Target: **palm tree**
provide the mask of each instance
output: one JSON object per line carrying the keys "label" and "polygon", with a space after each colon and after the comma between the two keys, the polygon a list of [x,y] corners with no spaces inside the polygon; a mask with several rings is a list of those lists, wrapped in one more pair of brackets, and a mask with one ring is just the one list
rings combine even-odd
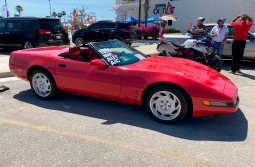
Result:
{"label": "palm tree", "polygon": [[21,13],[23,10],[22,6],[18,5],[15,7],[15,9],[19,14],[20,17],[21,15]]}
{"label": "palm tree", "polygon": [[58,13],[57,15],[60,19],[60,23],[61,21],[62,13]]}
{"label": "palm tree", "polygon": [[52,13],[52,16],[56,18],[57,14],[55,11]]}
{"label": "palm tree", "polygon": [[60,12],[62,13],[62,16],[64,16],[64,21],[65,23],[65,18],[66,12],[64,11]]}
{"label": "palm tree", "polygon": [[[145,14],[145,27],[147,27],[147,26],[148,12],[150,8],[149,4],[149,0],[145,0],[144,8]],[[132,0],[126,0],[129,5],[131,1]],[[154,0],[155,4],[158,0]]]}

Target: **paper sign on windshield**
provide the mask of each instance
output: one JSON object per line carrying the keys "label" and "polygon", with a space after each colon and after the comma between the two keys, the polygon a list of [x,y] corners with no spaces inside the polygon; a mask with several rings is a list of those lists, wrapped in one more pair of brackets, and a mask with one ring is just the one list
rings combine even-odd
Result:
{"label": "paper sign on windshield", "polygon": [[117,55],[113,55],[111,50],[110,50],[107,48],[103,49],[100,49],[99,51],[107,60],[112,66],[115,64],[120,63],[120,60],[119,60]]}
{"label": "paper sign on windshield", "polygon": [[137,54],[135,55],[134,56],[141,60],[145,59],[145,57],[141,56],[143,55]]}

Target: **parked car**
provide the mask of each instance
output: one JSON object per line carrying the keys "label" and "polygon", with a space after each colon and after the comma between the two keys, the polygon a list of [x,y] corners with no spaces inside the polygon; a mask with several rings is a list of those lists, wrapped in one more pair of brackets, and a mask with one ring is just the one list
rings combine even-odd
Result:
{"label": "parked car", "polygon": [[0,20],[0,47],[20,47],[24,49],[32,48],[37,47],[42,47],[52,45],[60,45],[69,44],[68,33],[64,28],[59,19],[53,18],[48,18],[28,17],[11,17],[5,18]]}
{"label": "parked car", "polygon": [[180,121],[186,116],[192,116],[196,117],[214,114],[234,113],[238,108],[239,103],[238,90],[236,87],[228,78],[214,70],[204,65],[190,60],[171,57],[147,56],[133,48],[121,42],[114,40],[108,41],[88,43],[88,47],[54,47],[36,48],[23,51],[15,51],[11,53],[9,64],[11,72],[16,76],[30,82],[31,88],[37,97],[46,100],[54,98],[60,90],[62,91],[116,101],[137,105],[145,105],[152,117],[158,121],[165,123],[174,123]]}
{"label": "parked car", "polygon": [[136,34],[131,23],[123,22],[102,21],[101,21],[99,21],[83,29],[81,29],[74,32],[72,36],[72,42],[76,44],[76,46],[84,46],[86,43],[91,42],[105,41],[111,39],[117,39],[131,45],[132,43],[136,42]]}
{"label": "parked car", "polygon": [[[255,60],[255,40],[253,33],[249,32],[247,39],[246,47],[244,52],[244,56],[243,58],[247,60]],[[224,24],[228,27],[229,31],[229,37],[226,42],[224,46],[223,54],[223,58],[227,58],[228,59],[232,58],[232,52],[231,48],[233,40],[234,32],[234,28],[229,24]],[[186,40],[190,38],[191,35],[189,30],[187,33],[183,34],[177,33],[179,34],[165,34],[162,36],[162,40],[163,38],[166,40],[170,40],[174,42],[178,45],[182,45]],[[160,44],[158,44],[157,49],[157,51],[161,53],[162,51],[162,49],[164,49],[169,52],[174,52],[174,51],[170,46],[166,44],[161,40],[160,39]],[[211,30],[215,25],[218,25],[215,23],[208,23],[204,25],[210,29],[209,33]]]}

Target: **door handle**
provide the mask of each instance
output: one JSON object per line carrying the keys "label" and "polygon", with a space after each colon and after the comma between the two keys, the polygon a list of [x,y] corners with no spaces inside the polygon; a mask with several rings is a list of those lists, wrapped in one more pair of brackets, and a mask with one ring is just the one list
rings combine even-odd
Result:
{"label": "door handle", "polygon": [[227,41],[227,43],[231,43],[233,42]]}
{"label": "door handle", "polygon": [[59,67],[64,68],[67,66],[64,64],[59,64]]}
{"label": "door handle", "polygon": [[109,30],[112,32],[114,32],[114,30]]}
{"label": "door handle", "polygon": [[5,34],[9,34],[9,32],[5,32]]}
{"label": "door handle", "polygon": [[100,31],[96,31],[94,32],[98,32]]}

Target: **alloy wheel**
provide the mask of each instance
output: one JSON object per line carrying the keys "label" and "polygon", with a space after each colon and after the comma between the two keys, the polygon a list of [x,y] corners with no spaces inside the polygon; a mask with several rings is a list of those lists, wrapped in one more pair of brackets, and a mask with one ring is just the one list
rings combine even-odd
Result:
{"label": "alloy wheel", "polygon": [[180,113],[181,111],[181,105],[180,101],[173,93],[166,91],[162,91],[155,93],[150,100],[150,108],[153,114],[158,118],[162,120],[166,120],[167,121],[175,119]]}
{"label": "alloy wheel", "polygon": [[78,36],[75,40],[75,42],[76,46],[80,46],[80,47],[84,45],[85,44],[83,38],[79,37]]}

